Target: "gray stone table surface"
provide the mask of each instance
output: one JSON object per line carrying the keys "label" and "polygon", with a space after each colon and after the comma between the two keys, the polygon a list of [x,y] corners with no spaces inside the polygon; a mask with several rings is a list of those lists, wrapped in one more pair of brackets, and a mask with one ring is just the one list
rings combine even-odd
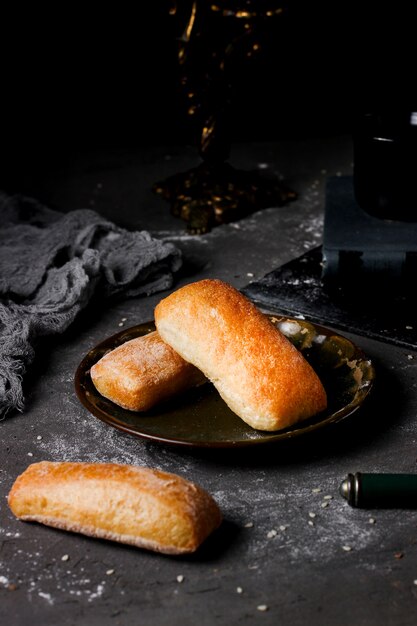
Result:
{"label": "gray stone table surface", "polygon": [[[0,623],[17,625],[160,625],[187,624],[394,625],[416,624],[417,603],[417,512],[410,510],[367,510],[351,508],[338,493],[339,484],[349,471],[415,472],[417,457],[417,354],[361,336],[351,337],[375,363],[378,378],[372,396],[360,412],[341,424],[292,443],[232,450],[191,450],[148,442],[117,431],[91,416],[78,401],[74,388],[74,373],[83,356],[97,343],[125,327],[151,320],[154,307],[166,292],[147,298],[124,300],[100,310],[90,309],[61,337],[45,344],[26,383],[26,411],[0,422]],[[187,147],[100,152],[83,155],[25,183],[24,191],[61,210],[91,206],[124,227],[149,229],[154,235],[174,242],[185,252],[186,268],[176,286],[206,277],[220,277],[239,288],[321,243],[325,175],[351,174],[351,140],[346,137],[326,138],[234,146],[232,163],[243,168],[269,167],[298,191],[299,199],[286,207],[267,209],[198,237],[187,236],[180,221],[170,215],[167,205],[149,191],[153,182],[196,164],[195,151]],[[200,484],[216,498],[224,515],[224,525],[194,556],[170,557],[16,520],[7,507],[6,496],[14,480],[30,463],[42,460],[132,463],[174,472]]]}

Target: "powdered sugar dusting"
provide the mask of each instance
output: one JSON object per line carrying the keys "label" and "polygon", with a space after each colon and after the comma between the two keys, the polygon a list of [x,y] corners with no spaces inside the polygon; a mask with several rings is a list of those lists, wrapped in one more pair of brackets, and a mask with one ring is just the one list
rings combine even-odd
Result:
{"label": "powdered sugar dusting", "polygon": [[[246,554],[242,554],[242,560],[262,566],[271,559],[284,558],[292,562],[305,562],[305,560],[321,562],[333,559],[347,544],[356,552],[378,546],[383,539],[385,531],[376,524],[369,524],[369,512],[352,509],[337,493],[331,497],[325,491],[314,493],[312,487],[291,485],[291,490],[268,489],[269,481],[261,478],[257,480],[250,490],[248,484],[233,494],[227,491],[217,490],[213,495],[225,513],[239,519],[239,524],[245,529],[246,545]],[[334,484],[327,486],[334,491]],[[244,506],[244,502],[250,502],[250,506]],[[250,526],[247,519],[251,520]]]}
{"label": "powdered sugar dusting", "polygon": [[[106,581],[102,579],[94,580],[91,574],[87,575],[86,571],[92,571],[92,566],[78,548],[73,556],[71,568],[67,563],[56,557],[50,557],[47,551],[37,549],[38,541],[33,538],[22,541],[22,548],[17,549],[13,566],[0,559],[0,570],[7,573],[0,575],[0,586],[12,590],[22,587],[26,590],[26,595],[31,602],[38,601],[50,606],[71,598],[83,598],[90,602],[95,602],[105,595],[107,590]],[[105,570],[103,565],[103,575]]]}

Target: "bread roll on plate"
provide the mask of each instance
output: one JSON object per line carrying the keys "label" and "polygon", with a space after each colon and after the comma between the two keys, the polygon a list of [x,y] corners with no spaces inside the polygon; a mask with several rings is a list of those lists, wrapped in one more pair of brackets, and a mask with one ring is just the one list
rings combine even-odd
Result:
{"label": "bread roll on plate", "polygon": [[215,386],[223,399],[234,412],[253,428],[268,431],[283,429],[323,411],[327,404],[326,392],[318,376],[304,357],[258,308],[233,287],[219,280],[202,280],[179,289],[160,302],[155,309],[155,320],[157,329],[162,339],[187,361],[199,368]]}
{"label": "bread roll on plate", "polygon": [[93,383],[99,393],[121,407],[134,411],[145,411],[162,402],[190,388],[206,382],[204,375],[196,368],[182,359],[171,347],[164,343],[156,331],[126,342],[103,356],[90,370],[90,375]]}
{"label": "bread roll on plate", "polygon": [[177,554],[193,552],[221,522],[221,513],[213,498],[200,487],[176,475],[146,468],[108,463],[40,462],[29,466],[16,480],[8,496],[8,503],[13,513],[22,520],[39,522],[50,526],[99,538],[108,539],[168,554]]}

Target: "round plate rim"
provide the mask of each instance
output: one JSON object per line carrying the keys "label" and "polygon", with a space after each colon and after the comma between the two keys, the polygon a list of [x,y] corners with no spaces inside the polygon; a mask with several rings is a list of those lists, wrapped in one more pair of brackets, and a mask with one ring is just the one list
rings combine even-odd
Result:
{"label": "round plate rim", "polygon": [[[312,423],[304,425],[300,422],[290,429],[286,429],[279,431],[256,431],[264,436],[254,439],[195,441],[158,435],[141,431],[121,421],[116,417],[103,412],[88,400],[83,390],[82,380],[89,375],[90,362],[93,354],[97,352],[114,348],[123,343],[122,338],[126,335],[138,332],[137,337],[144,333],[140,333],[139,329],[149,328],[149,332],[155,328],[153,321],[148,321],[122,330],[108,337],[97,344],[86,353],[76,369],[74,380],[76,394],[82,405],[94,416],[107,425],[127,434],[146,440],[176,446],[191,448],[237,448],[271,444],[284,441],[292,440],[301,436],[305,436],[320,429],[339,422],[351,416],[359,410],[371,391],[375,380],[375,369],[372,362],[356,344],[345,336],[332,329],[304,318],[302,319],[286,315],[266,313],[271,318],[278,320],[306,323],[311,325],[316,330],[327,335],[337,336],[347,341],[353,346],[355,354],[369,363],[369,368],[372,373],[367,390],[362,401],[352,406],[350,402],[322,420]],[[251,426],[246,426],[251,430]]]}

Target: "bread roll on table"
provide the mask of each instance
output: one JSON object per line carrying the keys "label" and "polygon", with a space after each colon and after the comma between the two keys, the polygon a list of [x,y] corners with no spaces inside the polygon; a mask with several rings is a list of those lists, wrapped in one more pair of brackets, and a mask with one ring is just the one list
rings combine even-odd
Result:
{"label": "bread roll on table", "polygon": [[146,468],[108,463],[40,462],[29,466],[16,480],[8,496],[8,503],[13,513],[22,520],[39,522],[50,526],[99,538],[108,539],[168,554],[177,554],[193,552],[221,522],[221,513],[213,498],[200,487],[176,475]]}
{"label": "bread roll on table", "polygon": [[179,289],[160,302],[155,308],[155,320],[157,329],[162,339],[187,361],[198,367],[215,386],[223,399],[232,410],[253,428],[268,431],[283,429],[318,413],[326,408],[327,402],[326,393],[319,378],[305,358],[256,306],[233,287],[219,280],[202,280]]}
{"label": "bread roll on table", "polygon": [[90,375],[93,383],[99,393],[121,407],[134,411],[145,411],[177,394],[206,381],[204,375],[196,368],[182,359],[171,347],[164,343],[156,331],[126,342],[103,356],[90,370]]}

